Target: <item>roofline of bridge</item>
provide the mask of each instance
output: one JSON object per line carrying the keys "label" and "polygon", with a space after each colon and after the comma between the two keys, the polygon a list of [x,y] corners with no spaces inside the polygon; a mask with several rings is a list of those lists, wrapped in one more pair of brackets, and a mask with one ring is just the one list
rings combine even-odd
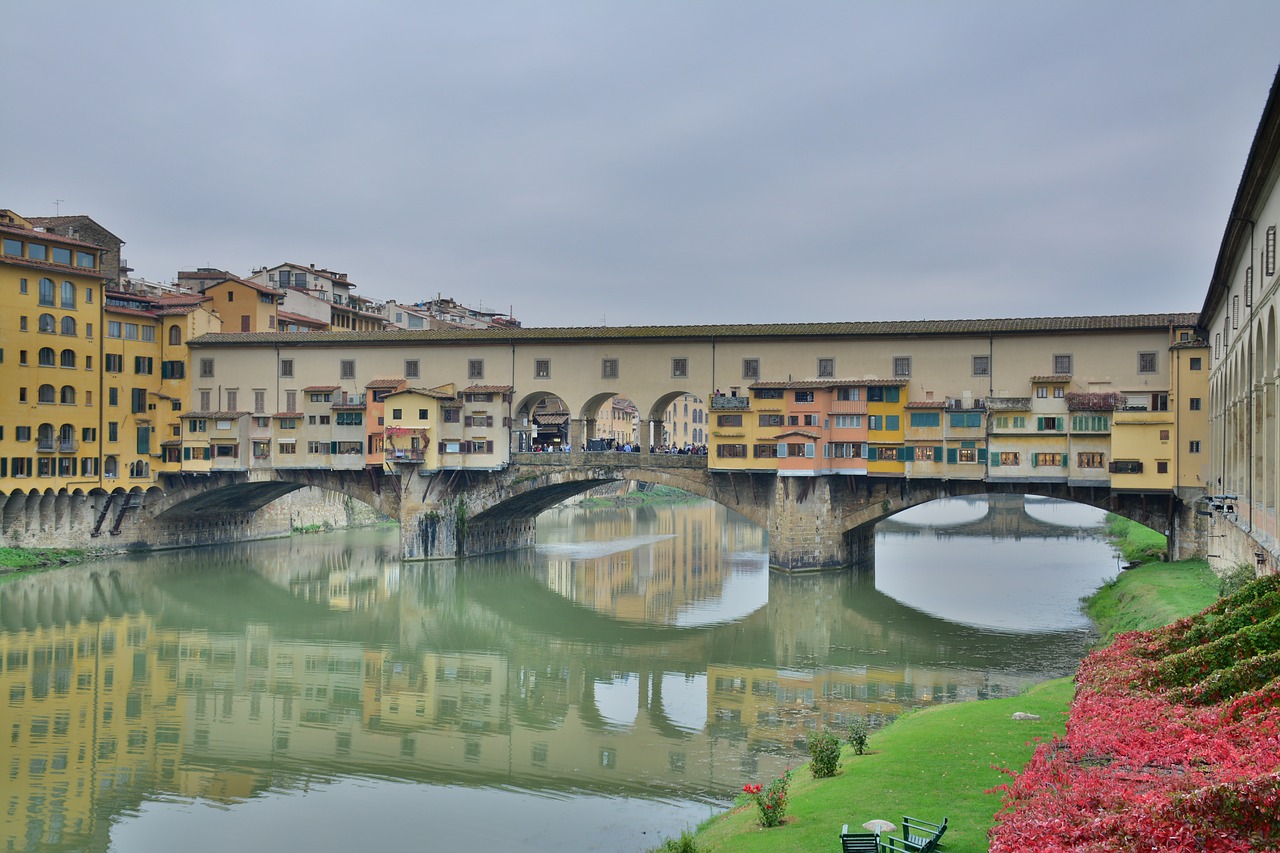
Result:
{"label": "roofline of bridge", "polygon": [[311,332],[208,333],[188,341],[189,346],[251,347],[256,346],[302,347],[333,344],[364,345],[451,343],[472,344],[478,342],[513,344],[530,341],[653,340],[699,340],[817,338],[869,338],[1002,336],[1167,330],[1170,326],[1194,326],[1199,316],[1196,312],[1150,314],[953,320],[876,321],[821,323],[649,326],[512,328]]}

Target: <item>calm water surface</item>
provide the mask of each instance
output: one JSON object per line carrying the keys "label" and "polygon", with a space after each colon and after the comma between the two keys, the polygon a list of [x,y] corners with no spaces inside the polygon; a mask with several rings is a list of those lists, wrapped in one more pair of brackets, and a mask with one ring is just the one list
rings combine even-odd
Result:
{"label": "calm water surface", "polygon": [[763,531],[713,503],[619,510],[555,509],[539,519],[536,553],[446,565],[399,564],[395,528],[112,560],[11,581],[0,588],[0,701],[6,701],[0,750],[3,849],[120,851],[417,850],[644,851],[722,808],[746,782],[766,780],[807,759],[802,738],[822,724],[841,729],[853,713],[885,720],[912,706],[1015,694],[1030,683],[1072,670],[1090,634],[1077,600],[1117,571],[1115,556],[1090,533],[1102,519],[1097,511],[1040,499],[938,501],[880,525],[875,568],[794,577],[768,572]]}

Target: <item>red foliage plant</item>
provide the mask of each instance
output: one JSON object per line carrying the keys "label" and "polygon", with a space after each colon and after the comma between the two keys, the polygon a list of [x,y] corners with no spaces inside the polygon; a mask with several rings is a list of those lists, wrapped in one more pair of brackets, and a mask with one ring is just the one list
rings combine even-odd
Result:
{"label": "red foliage plant", "polygon": [[[1267,623],[1272,613],[1247,606],[1280,586],[1280,579],[1265,578],[1198,615],[1152,632],[1125,634],[1081,662],[1077,675],[1077,691],[1064,737],[1039,745],[1029,764],[998,790],[1005,800],[990,837],[990,851],[1106,851],[1147,849],[1220,852],[1272,849],[1280,844],[1280,682],[1272,666],[1280,641]],[[1212,639],[1209,645],[1187,645],[1188,634],[1200,642]]]}

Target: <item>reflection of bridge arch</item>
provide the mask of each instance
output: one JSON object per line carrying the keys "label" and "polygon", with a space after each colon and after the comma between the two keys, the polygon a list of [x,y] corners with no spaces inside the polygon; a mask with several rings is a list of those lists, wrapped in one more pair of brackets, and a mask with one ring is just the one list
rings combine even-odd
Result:
{"label": "reflection of bridge arch", "polygon": [[1037,518],[1028,513],[1026,507],[1026,495],[1012,494],[993,494],[986,497],[986,510],[980,518],[951,523],[917,523],[900,521],[895,517],[879,522],[876,528],[878,532],[912,536],[928,533],[944,536],[1034,538],[1074,537],[1096,529],[1096,525],[1063,525]]}

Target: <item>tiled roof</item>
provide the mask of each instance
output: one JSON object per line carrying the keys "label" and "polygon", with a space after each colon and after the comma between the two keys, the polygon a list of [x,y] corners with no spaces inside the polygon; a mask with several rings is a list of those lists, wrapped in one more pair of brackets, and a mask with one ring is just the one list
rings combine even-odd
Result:
{"label": "tiled roof", "polygon": [[395,389],[406,381],[401,378],[374,378],[365,384],[364,388],[373,388],[377,389],[388,388]]}
{"label": "tiled roof", "polygon": [[338,401],[331,404],[331,409],[352,410],[363,411],[365,407],[365,403],[353,402],[346,402]]}
{"label": "tiled roof", "polygon": [[[93,243],[60,235],[50,231],[39,231],[18,226],[0,224],[0,233],[17,235],[26,240],[36,240],[45,243],[82,247],[100,252],[102,248]],[[33,218],[28,220],[34,224],[38,218]]]}
{"label": "tiled roof", "polygon": [[179,414],[179,418],[229,419],[233,419],[254,414],[248,411],[194,411]]}
{"label": "tiled roof", "polygon": [[25,217],[33,226],[52,227],[57,227],[61,225],[79,226],[85,219],[114,239],[123,243],[125,241],[102,226],[90,217],[83,215],[56,215],[58,216],[32,217]]}
{"label": "tiled roof", "polygon": [[290,312],[279,310],[277,313],[277,319],[297,324],[314,327],[320,329],[328,329],[329,323],[325,321]]}
{"label": "tiled roof", "polygon": [[183,443],[181,439],[168,439],[160,443],[160,447],[180,447]]}
{"label": "tiled roof", "polygon": [[120,314],[154,319],[158,316],[155,311],[111,305],[105,305],[104,312],[110,314]]}
{"label": "tiled roof", "polygon": [[[218,276],[221,280],[210,285],[204,292],[228,283],[240,284],[263,293],[279,297],[284,295],[284,291],[267,285],[263,285],[252,281],[233,277],[228,277]],[[274,335],[280,333],[264,333]]]}
{"label": "tiled roof", "polygon": [[838,338],[842,337],[865,338],[1010,335],[1107,331],[1167,330],[1170,325],[1193,325],[1197,315],[1189,313],[963,320],[875,321],[819,323],[665,326],[502,328],[409,330],[396,329],[373,332],[334,331],[317,333],[304,337],[276,332],[216,333],[192,340],[192,345],[245,346],[276,344],[308,345],[426,343],[456,341],[480,341],[507,342],[533,340],[699,339],[714,340],[757,338]]}
{"label": "tiled roof", "polygon": [[308,386],[301,390],[305,392],[330,392],[339,390],[341,386],[337,385],[311,385],[313,386]]}
{"label": "tiled roof", "polygon": [[283,412],[278,412],[270,416],[277,419],[287,418],[300,419],[304,417],[304,413],[300,412],[290,412],[287,411]]}
{"label": "tiled roof", "polygon": [[946,401],[916,401],[906,403],[904,408],[911,409],[939,409],[946,408]]}
{"label": "tiled roof", "polygon": [[549,413],[541,414],[535,413],[532,418],[536,423],[543,424],[561,424],[566,422],[570,419],[568,413]]}
{"label": "tiled roof", "polygon": [[1029,380],[1033,383],[1038,383],[1042,384],[1049,383],[1054,383],[1059,384],[1071,382],[1071,375],[1056,374],[1054,375],[1046,375],[1032,376]]}
{"label": "tiled roof", "polygon": [[5,263],[32,269],[56,273],[62,275],[77,275],[99,280],[107,280],[111,277],[98,270],[83,269],[71,266],[33,260],[4,255],[0,255],[0,263]]}
{"label": "tiled roof", "polygon": [[462,389],[462,393],[480,394],[483,393],[508,393],[512,391],[514,387],[507,385],[474,385]]}

